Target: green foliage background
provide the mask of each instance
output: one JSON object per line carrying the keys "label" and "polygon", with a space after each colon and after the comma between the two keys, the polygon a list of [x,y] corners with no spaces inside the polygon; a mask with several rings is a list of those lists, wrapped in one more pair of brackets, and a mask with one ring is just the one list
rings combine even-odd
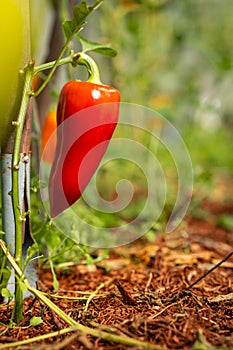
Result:
{"label": "green foliage background", "polygon": [[[233,49],[231,37],[233,30],[233,2],[226,0],[180,0],[136,1],[110,0],[104,2],[103,6],[94,14],[92,19],[94,26],[90,25],[87,29],[88,34],[96,35],[97,40],[109,40],[118,51],[118,55],[110,61],[105,62],[103,71],[106,82],[116,85],[120,89],[123,101],[136,103],[153,108],[173,123],[185,140],[192,159],[195,179],[195,187],[201,186],[207,190],[206,195],[211,196],[216,177],[232,178],[233,172],[233,155],[231,151],[233,144],[233,100],[232,95],[233,73]],[[166,163],[169,168],[170,162],[169,157],[162,153],[161,162]]]}

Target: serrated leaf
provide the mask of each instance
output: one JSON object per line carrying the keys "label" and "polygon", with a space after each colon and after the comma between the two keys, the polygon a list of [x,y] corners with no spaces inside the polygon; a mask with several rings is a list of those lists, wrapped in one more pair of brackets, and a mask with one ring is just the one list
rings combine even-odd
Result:
{"label": "serrated leaf", "polygon": [[74,16],[72,20],[68,20],[63,22],[63,29],[67,40],[71,40],[73,36],[81,30],[86,21],[86,19],[91,12],[98,8],[103,1],[104,0],[101,0],[96,2],[93,6],[87,6],[87,5],[86,1],[83,1],[79,4],[73,7],[73,14]]}
{"label": "serrated leaf", "polygon": [[74,19],[76,23],[77,26],[84,23],[86,19],[89,14],[89,8],[87,6],[86,2],[85,2],[80,3],[80,4],[73,7],[73,11]]}
{"label": "serrated leaf", "polygon": [[80,42],[82,46],[82,52],[84,52],[93,51],[108,57],[113,57],[117,55],[117,51],[111,47],[111,44],[103,44],[91,41],[79,35],[77,35],[77,37]]}
{"label": "serrated leaf", "polygon": [[40,317],[33,316],[30,320],[30,326],[35,326],[33,327],[40,325],[42,322],[43,324],[43,319]]}
{"label": "serrated leaf", "polygon": [[65,35],[67,39],[71,38],[74,34],[73,34],[75,31],[76,27],[76,23],[72,20],[68,20],[62,23],[63,27],[63,28]]}

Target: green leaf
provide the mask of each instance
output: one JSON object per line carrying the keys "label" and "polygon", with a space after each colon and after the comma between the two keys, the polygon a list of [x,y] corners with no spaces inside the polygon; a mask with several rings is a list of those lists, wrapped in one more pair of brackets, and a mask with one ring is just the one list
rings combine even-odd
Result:
{"label": "green leaf", "polygon": [[89,8],[87,6],[86,2],[83,2],[78,5],[74,6],[73,9],[74,19],[78,27],[79,26],[86,22],[85,21],[87,17],[89,14]]}
{"label": "green leaf", "polygon": [[20,290],[23,292],[21,293],[26,293],[27,292],[27,288],[25,284],[21,281],[16,282],[19,284]]}
{"label": "green leaf", "polygon": [[9,299],[10,302],[13,298],[14,297],[12,293],[6,288],[2,288],[1,293],[2,297],[5,297]]}
{"label": "green leaf", "polygon": [[39,248],[38,249],[38,245],[39,244],[35,243],[33,244],[29,247],[28,247],[25,260],[24,263],[25,266],[27,266],[30,261],[35,257],[37,253]]}
{"label": "green leaf", "polygon": [[54,290],[58,290],[59,286],[59,284],[58,280],[54,271],[53,270],[52,276],[53,274],[53,286]]}
{"label": "green leaf", "polygon": [[218,226],[219,226],[225,229],[231,231],[229,230],[233,230],[233,215],[229,214],[224,214],[220,215],[217,219],[217,222]]}
{"label": "green leaf", "polygon": [[4,268],[5,264],[4,259],[3,257],[1,264],[2,263],[0,274],[0,291],[7,286],[7,284],[11,274],[11,272],[8,268]]}
{"label": "green leaf", "polygon": [[91,12],[98,8],[103,1],[104,0],[99,0],[92,6],[87,6],[87,5],[86,1],[83,1],[79,4],[73,7],[73,14],[74,16],[72,20],[68,20],[63,22],[63,29],[66,37],[68,41],[72,39],[73,36],[81,30],[83,26],[86,22],[86,19]]}
{"label": "green leaf", "polygon": [[63,28],[65,35],[67,39],[71,38],[74,34],[72,33],[75,33],[76,27],[76,23],[73,21],[70,20],[68,21],[63,22]]}
{"label": "green leaf", "polygon": [[52,274],[53,278],[53,286],[54,290],[57,290],[59,287],[59,283],[57,278],[56,273],[54,269],[54,267],[51,259],[50,261],[49,261]]}
{"label": "green leaf", "polygon": [[84,52],[93,51],[108,57],[113,57],[117,55],[117,51],[111,47],[111,44],[103,44],[95,42],[88,40],[80,35],[77,35],[77,37],[80,42],[82,46],[82,52]]}
{"label": "green leaf", "polygon": [[33,316],[30,320],[30,326],[35,326],[33,327],[40,325],[42,322],[43,324],[43,319],[40,317]]}

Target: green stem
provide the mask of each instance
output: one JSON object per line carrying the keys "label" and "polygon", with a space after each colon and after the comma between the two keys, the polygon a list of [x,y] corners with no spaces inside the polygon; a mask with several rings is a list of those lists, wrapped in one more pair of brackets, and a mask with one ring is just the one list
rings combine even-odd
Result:
{"label": "green stem", "polygon": [[76,55],[78,55],[77,64],[82,65],[83,65],[87,68],[89,75],[88,82],[89,82],[102,85],[101,81],[100,80],[100,76],[98,67],[95,61],[88,55],[84,53],[80,53]]}
{"label": "green stem", "polygon": [[[47,77],[43,83],[42,84],[37,91],[32,93],[33,96],[38,96],[47,85],[51,79],[55,71],[59,65],[59,63],[61,59],[67,48],[68,44],[69,43],[65,43],[61,50],[59,55],[58,56],[51,69]],[[35,73],[34,74],[35,76]]]}
{"label": "green stem", "polygon": [[[55,71],[57,67],[62,65],[71,63],[73,66],[80,65],[84,65],[87,69],[89,74],[89,78],[88,81],[94,83],[98,84],[102,84],[100,80],[100,76],[98,67],[94,60],[89,56],[86,54],[82,52],[77,52],[79,53],[72,54],[64,58],[60,59],[59,58],[55,61],[48,62],[38,66],[34,68],[34,72],[33,75],[35,76],[41,72],[45,70],[51,69],[51,70],[48,76],[44,82],[41,86],[37,91],[32,93],[33,96],[38,96],[41,92],[46,86],[48,82],[51,78]],[[59,56],[60,57],[62,56],[64,52],[62,51]]]}
{"label": "green stem", "polygon": [[[19,195],[18,191],[19,187],[19,177],[18,179],[20,156],[20,152],[21,142],[26,113],[30,97],[29,93],[31,86],[33,71],[34,62],[31,61],[25,69],[25,80],[21,104],[19,114],[17,121],[13,121],[12,124],[16,127],[14,143],[12,162],[12,205],[14,217],[15,225],[15,258],[20,268],[22,268],[22,236],[24,215],[21,211],[19,200]],[[22,292],[19,285],[16,279],[15,284],[15,314],[16,322],[19,322],[22,318],[22,298],[23,300]]]}
{"label": "green stem", "polygon": [[[78,54],[73,54],[64,58],[59,60],[59,62],[55,61],[48,62],[35,67],[34,70],[34,74],[32,75],[36,76],[39,73],[45,70],[53,68],[55,65],[56,63],[56,67],[66,64],[71,63],[73,64],[75,60],[75,56],[80,54],[76,53]],[[38,93],[37,91],[33,94],[37,95]]]}
{"label": "green stem", "polygon": [[[36,92],[32,93],[32,95],[37,96],[41,93],[44,88],[45,88],[52,77],[54,73],[58,66],[63,64],[71,62],[72,64],[74,61],[74,57],[76,56],[72,56],[72,55],[67,58],[62,59],[62,57],[67,49],[73,37],[72,35],[65,43],[62,48],[56,60],[54,61],[40,66],[35,69],[34,74],[35,76],[39,71],[44,70],[50,68],[52,68],[51,69],[47,77],[43,83]],[[40,68],[42,67],[43,69]]]}

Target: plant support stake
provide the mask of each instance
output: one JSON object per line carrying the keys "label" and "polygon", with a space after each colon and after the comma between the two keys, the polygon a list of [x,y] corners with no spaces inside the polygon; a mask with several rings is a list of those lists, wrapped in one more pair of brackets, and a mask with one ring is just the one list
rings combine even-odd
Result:
{"label": "plant support stake", "polygon": [[[14,216],[12,208],[12,200],[10,194],[12,190],[12,154],[2,154],[1,157],[2,190],[2,200],[3,220],[2,224],[4,233],[4,238],[8,247],[9,247],[10,251],[13,256],[15,255],[15,231]],[[26,152],[24,153],[20,153],[20,158],[18,174],[18,183],[19,203],[20,207],[27,210],[30,206],[30,152]],[[23,239],[23,260],[26,256],[27,248],[34,242],[29,234],[29,225],[26,220],[23,224],[22,241]],[[26,268],[25,273],[29,277],[30,285],[35,286],[37,277],[33,262],[28,264]],[[8,282],[8,288],[11,294],[15,294],[15,281],[14,276],[12,273]],[[24,296],[29,296],[28,290]]]}

